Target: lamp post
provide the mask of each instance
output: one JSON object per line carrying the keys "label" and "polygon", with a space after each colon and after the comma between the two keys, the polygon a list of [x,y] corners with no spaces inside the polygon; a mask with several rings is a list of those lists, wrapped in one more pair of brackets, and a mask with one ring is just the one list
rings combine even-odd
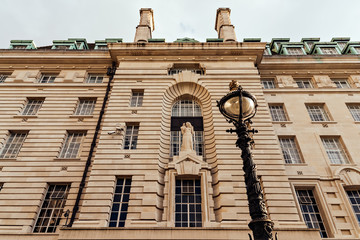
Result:
{"label": "lamp post", "polygon": [[230,129],[225,131],[232,133],[235,132],[238,138],[235,145],[242,150],[241,157],[243,160],[243,169],[245,173],[245,180],[250,214],[252,221],[248,224],[253,233],[254,240],[273,240],[272,229],[273,231],[273,223],[269,218],[266,207],[261,186],[256,171],[256,166],[251,155],[250,146],[253,142],[251,135],[257,132],[255,129],[250,130],[251,118],[256,114],[257,108],[257,102],[255,97],[245,90],[233,79],[229,86],[230,88],[230,92],[217,102],[220,112],[226,118],[229,123],[234,123],[235,129]]}

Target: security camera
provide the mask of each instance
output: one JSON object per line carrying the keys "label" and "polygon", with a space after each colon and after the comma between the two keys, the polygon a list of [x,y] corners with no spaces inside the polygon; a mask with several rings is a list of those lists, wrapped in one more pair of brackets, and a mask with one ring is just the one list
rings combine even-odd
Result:
{"label": "security camera", "polygon": [[111,135],[115,134],[117,132],[115,131],[109,131],[108,134]]}
{"label": "security camera", "polygon": [[124,131],[124,128],[120,126],[117,126],[116,129],[116,131]]}

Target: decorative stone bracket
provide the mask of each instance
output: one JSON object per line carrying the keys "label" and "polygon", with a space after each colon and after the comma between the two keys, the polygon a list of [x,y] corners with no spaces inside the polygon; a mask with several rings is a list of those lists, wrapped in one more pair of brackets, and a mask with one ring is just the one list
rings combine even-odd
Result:
{"label": "decorative stone bracket", "polygon": [[175,169],[177,173],[177,175],[199,175],[201,169],[208,169],[209,167],[207,163],[203,161],[203,160],[202,156],[197,156],[195,151],[193,150],[191,151],[180,152],[179,156],[174,156],[173,158],[173,162],[169,163],[168,167],[170,168],[168,169]]}

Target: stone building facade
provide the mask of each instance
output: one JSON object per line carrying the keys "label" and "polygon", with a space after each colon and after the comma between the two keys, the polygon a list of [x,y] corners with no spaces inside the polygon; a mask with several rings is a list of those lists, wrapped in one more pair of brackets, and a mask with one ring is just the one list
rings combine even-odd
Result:
{"label": "stone building facade", "polygon": [[[252,151],[263,189],[268,212],[280,239],[358,239],[360,235],[360,175],[358,146],[360,114],[359,82],[360,78],[360,44],[345,38],[338,38],[326,43],[312,37],[295,43],[287,39],[274,39],[270,44],[256,39],[237,40],[230,18],[230,9],[221,8],[217,11],[215,28],[219,37],[203,43],[186,37],[171,43],[152,38],[154,27],[153,10],[142,8],[134,42],[123,44],[121,39],[107,39],[90,43],[83,39],[73,39],[54,41],[52,46],[36,47],[32,41],[12,40],[10,49],[0,49],[0,139],[1,143],[0,162],[0,239],[68,240],[101,239],[248,239],[250,217],[239,149],[235,145],[236,137],[224,131],[230,127],[218,110],[216,103],[229,91],[228,85],[232,79],[237,81],[258,99],[258,111],[253,120],[253,127],[259,131],[254,137],[255,145]],[[180,125],[189,121],[194,127],[194,147],[197,155],[185,157],[179,154],[181,143]]]}

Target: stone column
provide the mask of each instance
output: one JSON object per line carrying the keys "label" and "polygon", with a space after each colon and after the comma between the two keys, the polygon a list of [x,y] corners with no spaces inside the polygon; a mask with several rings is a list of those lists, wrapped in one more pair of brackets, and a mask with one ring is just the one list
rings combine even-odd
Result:
{"label": "stone column", "polygon": [[231,24],[230,15],[231,10],[228,8],[219,8],[217,11],[215,29],[218,33],[218,38],[220,38],[224,39],[224,42],[234,42],[236,41],[236,37],[234,29],[234,26]]}
{"label": "stone column", "polygon": [[152,32],[154,29],[154,25],[153,10],[150,8],[141,8],[140,11],[140,22],[136,29],[136,32],[134,42],[148,42],[148,39],[152,38]]}

